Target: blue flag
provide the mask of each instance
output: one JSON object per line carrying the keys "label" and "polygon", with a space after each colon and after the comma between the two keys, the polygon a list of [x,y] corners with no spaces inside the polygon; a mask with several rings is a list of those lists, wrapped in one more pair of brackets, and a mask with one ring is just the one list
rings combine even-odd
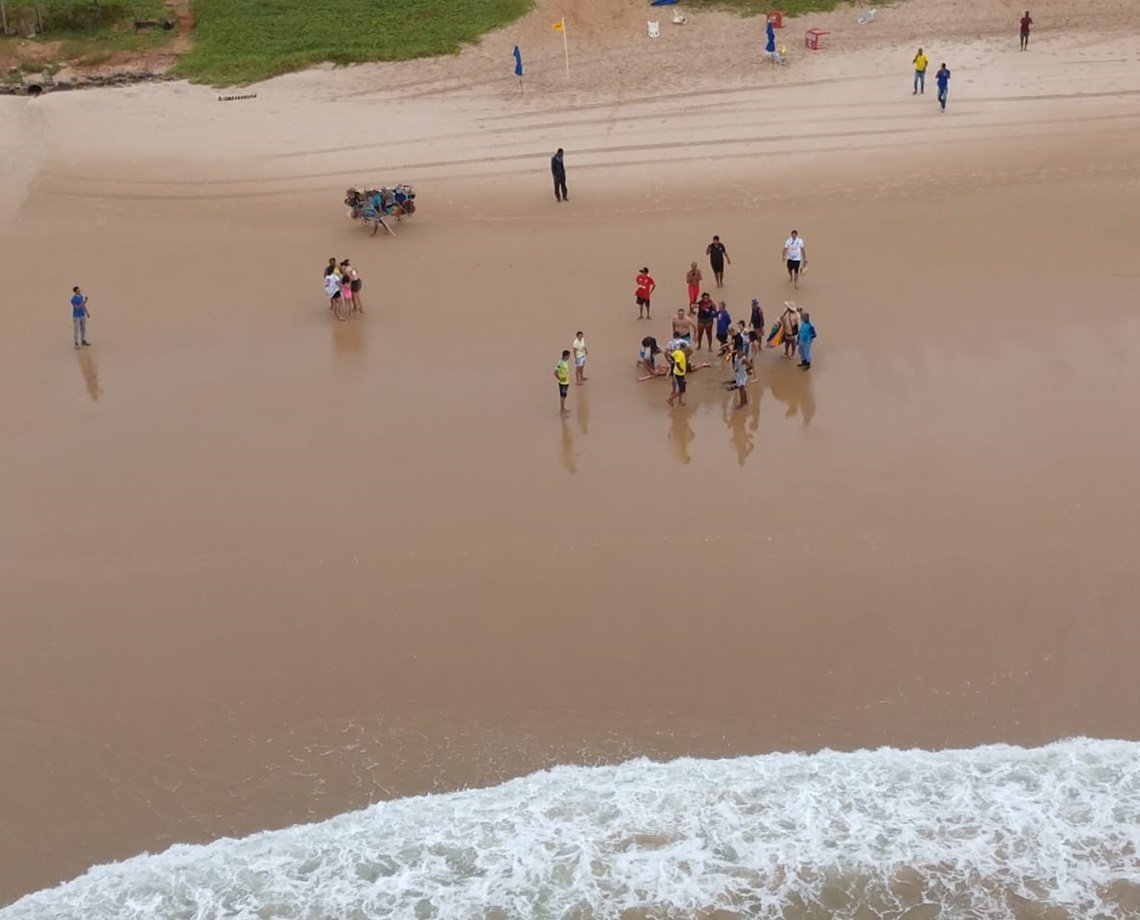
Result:
{"label": "blue flag", "polygon": [[523,77],[523,64],[519,47],[516,45],[513,51],[513,55],[515,59],[514,74],[519,77]]}

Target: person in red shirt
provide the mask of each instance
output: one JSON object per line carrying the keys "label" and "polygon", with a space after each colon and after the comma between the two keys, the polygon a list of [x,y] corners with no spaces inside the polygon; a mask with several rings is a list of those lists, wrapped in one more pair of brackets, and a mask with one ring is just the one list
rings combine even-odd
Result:
{"label": "person in red shirt", "polygon": [[644,315],[645,319],[650,319],[650,302],[652,293],[656,286],[654,279],[649,274],[648,267],[643,267],[635,279],[636,287],[635,297],[639,310],[639,320]]}
{"label": "person in red shirt", "polygon": [[1024,16],[1020,20],[1020,50],[1027,50],[1031,25],[1033,22],[1027,9]]}

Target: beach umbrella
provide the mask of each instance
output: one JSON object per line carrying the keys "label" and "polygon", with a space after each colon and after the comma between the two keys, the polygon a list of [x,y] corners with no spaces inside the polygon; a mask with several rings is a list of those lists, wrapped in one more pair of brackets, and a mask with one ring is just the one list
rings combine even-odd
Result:
{"label": "beach umbrella", "polygon": [[767,41],[766,51],[769,55],[773,55],[776,51],[775,35],[773,22],[769,20],[766,27]]}

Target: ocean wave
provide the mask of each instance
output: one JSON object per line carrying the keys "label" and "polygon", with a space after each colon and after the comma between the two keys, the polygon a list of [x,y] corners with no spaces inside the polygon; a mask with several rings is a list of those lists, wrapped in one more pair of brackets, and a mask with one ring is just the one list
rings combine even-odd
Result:
{"label": "ocean wave", "polygon": [[74,881],[23,898],[0,912],[0,920],[183,920],[213,918],[292,918],[296,920],[558,918],[581,920],[709,917],[787,918],[952,917],[1140,917],[1140,743],[1075,739],[1031,750],[1002,745],[942,752],[892,750],[768,755],[721,760],[633,761],[610,767],[562,766],[489,788],[383,802],[324,822],[165,851],[91,869]]}

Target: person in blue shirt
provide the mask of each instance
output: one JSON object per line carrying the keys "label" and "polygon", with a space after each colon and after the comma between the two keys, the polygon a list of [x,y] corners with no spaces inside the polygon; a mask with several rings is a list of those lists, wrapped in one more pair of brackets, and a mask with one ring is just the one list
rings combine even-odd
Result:
{"label": "person in blue shirt", "polygon": [[798,336],[801,361],[798,366],[806,370],[810,369],[812,360],[812,348],[814,340],[817,336],[816,329],[810,319],[810,315],[805,311],[801,313]]}
{"label": "person in blue shirt", "polygon": [[87,306],[87,298],[81,291],[79,287],[75,285],[71,299],[74,341],[74,347],[77,351],[82,346],[90,346],[90,342],[86,340],[86,320],[90,316]]}
{"label": "person in blue shirt", "polygon": [[716,327],[716,338],[722,347],[726,345],[728,341],[730,328],[732,323],[732,317],[728,310],[725,301],[720,301],[718,310],[715,315]]}
{"label": "person in blue shirt", "polygon": [[938,91],[937,98],[943,112],[946,108],[948,88],[951,72],[947,67],[946,63],[943,62],[936,74],[936,80]]}

